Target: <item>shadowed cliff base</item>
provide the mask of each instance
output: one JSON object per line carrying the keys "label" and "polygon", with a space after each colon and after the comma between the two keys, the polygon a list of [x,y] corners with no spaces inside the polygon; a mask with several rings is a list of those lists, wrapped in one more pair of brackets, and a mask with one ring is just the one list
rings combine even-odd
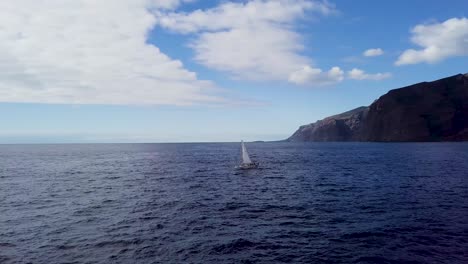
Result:
{"label": "shadowed cliff base", "polygon": [[360,107],[350,111],[323,119],[308,125],[301,126],[287,141],[366,141],[385,142],[468,141],[468,74],[460,74],[431,82],[424,82],[390,91],[382,96],[368,107]]}

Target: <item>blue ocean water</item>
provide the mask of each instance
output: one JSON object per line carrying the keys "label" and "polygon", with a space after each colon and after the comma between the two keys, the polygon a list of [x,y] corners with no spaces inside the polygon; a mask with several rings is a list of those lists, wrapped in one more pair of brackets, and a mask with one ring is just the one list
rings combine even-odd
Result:
{"label": "blue ocean water", "polygon": [[239,161],[240,144],[228,143],[207,144],[106,144],[84,145],[0,145],[0,263],[453,263],[468,263],[468,143],[417,143],[395,144],[364,143],[247,143],[253,160],[260,162],[260,170],[234,171]]}

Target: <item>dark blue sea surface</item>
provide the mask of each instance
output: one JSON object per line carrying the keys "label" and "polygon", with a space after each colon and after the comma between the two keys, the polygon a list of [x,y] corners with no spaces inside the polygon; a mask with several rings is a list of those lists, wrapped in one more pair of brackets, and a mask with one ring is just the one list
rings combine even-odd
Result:
{"label": "dark blue sea surface", "polygon": [[0,263],[265,263],[468,263],[468,143],[418,143],[396,144],[362,143],[247,143],[253,160],[260,162],[260,170],[235,171],[240,155],[240,143],[213,144],[107,144],[85,145],[0,145]]}

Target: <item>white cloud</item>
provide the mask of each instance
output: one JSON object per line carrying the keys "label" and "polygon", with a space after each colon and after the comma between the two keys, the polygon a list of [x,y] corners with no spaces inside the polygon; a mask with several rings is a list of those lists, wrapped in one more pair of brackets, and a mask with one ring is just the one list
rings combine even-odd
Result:
{"label": "white cloud", "polygon": [[173,9],[177,7],[181,4],[183,3],[187,3],[197,1],[195,0],[148,0],[146,1],[148,4],[148,8],[153,9]]}
{"label": "white cloud", "polygon": [[325,2],[302,0],[254,0],[244,3],[224,3],[214,8],[205,10],[199,10],[189,13],[172,13],[158,12],[161,27],[183,34],[195,34],[195,38],[189,46],[195,50],[195,60],[201,64],[213,69],[225,72],[238,79],[259,80],[295,80],[289,76],[298,71],[302,71],[305,65],[312,65],[311,59],[301,54],[304,49],[300,35],[294,31],[294,26],[297,21],[311,15],[312,13],[326,15],[336,12],[333,6]]}
{"label": "white cloud", "polygon": [[412,34],[411,41],[422,48],[417,50],[413,49],[409,49],[403,52],[396,62],[396,65],[414,64],[421,63],[435,63],[451,57],[468,55],[468,18],[451,18],[442,23],[424,24],[418,25],[411,30]]}
{"label": "white cloud", "polygon": [[252,0],[245,3],[226,2],[214,8],[203,10],[197,10],[191,13],[164,13],[158,12],[161,17],[160,24],[164,27],[177,32],[186,33],[190,33],[204,31],[217,31],[228,30],[234,28],[242,28],[254,26],[260,23],[269,25],[276,24],[277,27],[290,25],[299,18],[304,18],[307,12],[314,12],[320,14],[327,15],[336,12],[333,6],[325,2],[306,0]]}
{"label": "white cloud", "polygon": [[220,102],[224,100],[215,94],[220,90],[212,82],[199,80],[194,72],[187,70],[180,61],[172,59],[163,53],[156,47],[146,43],[146,34],[158,23],[155,17],[150,11],[172,9],[185,0],[119,0],[99,1],[77,0],[17,0],[13,1],[0,1],[0,102],[64,103],[77,104],[157,104],[180,105],[207,102]]}
{"label": "white cloud", "polygon": [[374,49],[369,49],[365,51],[364,51],[363,55],[367,57],[371,57],[380,56],[384,54],[384,51],[380,48],[372,48]]}
{"label": "white cloud", "polygon": [[340,82],[344,79],[344,73],[339,67],[335,67],[331,68],[328,72],[324,72],[320,69],[316,68],[312,68],[309,66],[304,66],[301,70],[291,73],[289,77],[289,81],[296,84],[301,85],[312,85],[321,86],[334,84]]}
{"label": "white cloud", "polygon": [[381,80],[389,78],[392,76],[391,73],[381,73],[371,74],[367,73],[362,70],[355,68],[350,71],[348,71],[348,78],[356,80]]}

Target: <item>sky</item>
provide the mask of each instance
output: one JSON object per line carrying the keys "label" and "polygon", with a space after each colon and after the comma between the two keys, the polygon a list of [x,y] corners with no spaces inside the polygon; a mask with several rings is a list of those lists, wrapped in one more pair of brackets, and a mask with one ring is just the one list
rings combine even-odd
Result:
{"label": "sky", "polygon": [[468,4],[467,0],[435,1],[385,1],[247,0],[243,1],[187,0],[17,0],[0,2],[0,143],[222,142],[285,139],[302,125],[361,106],[368,105],[391,89],[468,72]]}

